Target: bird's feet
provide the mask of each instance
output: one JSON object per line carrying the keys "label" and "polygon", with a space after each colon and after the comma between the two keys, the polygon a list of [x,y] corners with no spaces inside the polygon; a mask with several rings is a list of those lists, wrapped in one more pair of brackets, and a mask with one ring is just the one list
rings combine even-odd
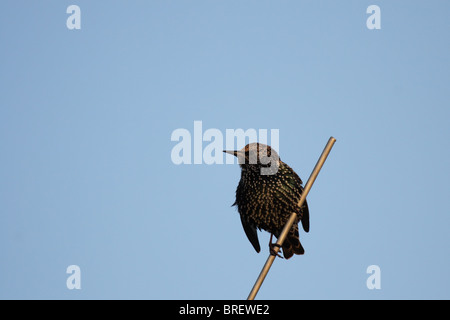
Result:
{"label": "bird's feet", "polygon": [[278,256],[278,257],[283,259],[283,257],[273,248],[275,247],[280,248],[281,246],[279,244],[275,243],[269,243],[270,256],[271,255]]}
{"label": "bird's feet", "polygon": [[273,234],[271,234],[269,242],[269,247],[270,255],[277,256],[283,259],[283,257],[273,248],[276,247],[277,247],[279,252],[281,247],[280,245],[276,243],[272,243],[272,240]]}

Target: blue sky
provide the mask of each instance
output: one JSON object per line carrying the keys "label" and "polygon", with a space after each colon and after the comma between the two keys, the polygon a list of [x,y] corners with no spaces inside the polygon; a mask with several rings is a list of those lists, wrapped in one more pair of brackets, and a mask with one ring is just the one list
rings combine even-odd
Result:
{"label": "blue sky", "polygon": [[[449,1],[201,1],[187,1],[1,1],[0,7],[0,298],[47,299],[245,299],[268,256],[268,233],[260,233],[262,252],[258,255],[246,238],[236,209],[231,207],[240,175],[238,165],[175,165],[171,158],[173,131],[182,127],[193,133],[194,121],[202,121],[203,131],[213,127],[225,135],[226,129],[279,129],[280,157],[306,181],[330,135],[338,140],[308,197],[311,216],[311,232],[299,234],[306,253],[286,261],[277,258],[257,297],[261,299],[342,299],[450,298],[449,194],[450,80]],[[81,30],[68,30],[66,7],[74,4],[81,8]],[[366,7],[374,4],[381,8],[381,30],[368,30]],[[68,290],[66,267],[77,264],[81,271],[81,290]],[[366,268],[377,264],[381,271],[381,290],[368,290]]]}

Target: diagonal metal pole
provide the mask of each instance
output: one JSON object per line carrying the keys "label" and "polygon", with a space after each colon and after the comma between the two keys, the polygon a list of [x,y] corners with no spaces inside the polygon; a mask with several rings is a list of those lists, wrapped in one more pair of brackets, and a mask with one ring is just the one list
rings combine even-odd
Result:
{"label": "diagonal metal pole", "polygon": [[[314,168],[304,188],[298,204],[301,207],[305,201],[308,194],[323,165],[337,139],[331,136]],[[271,254],[268,258],[253,287],[247,299],[248,300],[253,300],[258,292],[269,270],[274,261],[276,256]],[[294,211],[290,217],[282,231],[274,247],[275,254],[277,254],[281,247],[287,235],[296,219],[297,215]]]}

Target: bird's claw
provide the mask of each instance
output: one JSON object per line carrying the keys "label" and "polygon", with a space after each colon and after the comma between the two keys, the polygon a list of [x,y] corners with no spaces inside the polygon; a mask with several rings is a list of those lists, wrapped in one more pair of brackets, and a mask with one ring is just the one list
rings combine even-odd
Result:
{"label": "bird's claw", "polygon": [[278,247],[280,250],[281,246],[279,244],[275,243],[273,243],[269,242],[269,245],[270,255],[277,256],[278,256],[278,257],[283,259],[283,257],[278,253],[280,252],[275,251],[274,247]]}

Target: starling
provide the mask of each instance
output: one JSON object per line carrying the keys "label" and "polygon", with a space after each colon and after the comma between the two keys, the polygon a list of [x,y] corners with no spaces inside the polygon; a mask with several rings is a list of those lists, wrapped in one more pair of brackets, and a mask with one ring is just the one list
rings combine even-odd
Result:
{"label": "starling", "polygon": [[269,244],[270,252],[274,255],[272,236],[279,237],[292,212],[297,212],[297,217],[282,246],[282,251],[285,259],[289,259],[293,254],[304,255],[304,249],[300,243],[298,225],[300,221],[305,232],[309,232],[309,212],[307,202],[300,208],[298,203],[303,190],[302,181],[290,166],[281,161],[276,151],[272,150],[270,146],[259,143],[252,143],[237,151],[223,151],[237,157],[241,170],[241,178],[236,191],[236,200],[233,206],[237,205],[238,210],[245,233],[256,251],[260,253],[260,246],[257,234],[257,228],[265,230],[271,234]]}

